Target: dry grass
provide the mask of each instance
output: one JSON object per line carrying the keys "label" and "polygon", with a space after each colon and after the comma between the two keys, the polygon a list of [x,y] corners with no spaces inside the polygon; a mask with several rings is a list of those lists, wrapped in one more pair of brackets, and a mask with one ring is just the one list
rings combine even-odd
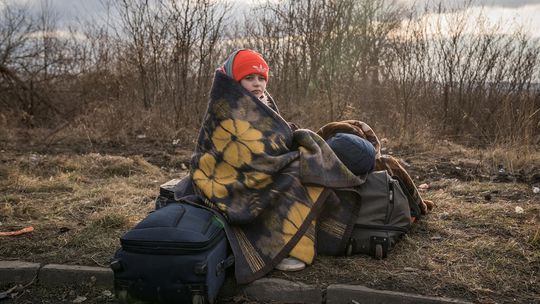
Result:
{"label": "dry grass", "polygon": [[[404,238],[386,260],[377,261],[367,257],[319,257],[314,265],[300,274],[272,273],[273,276],[299,280],[324,285],[335,283],[361,284],[375,288],[463,299],[479,303],[540,303],[540,274],[540,194],[533,194],[532,185],[540,183],[534,176],[538,171],[540,153],[536,152],[526,156],[498,149],[488,150],[476,150],[449,143],[441,143],[435,148],[404,152],[400,154],[411,164],[408,170],[418,183],[428,183],[431,187],[422,195],[436,203],[436,209],[413,228],[410,234]],[[497,163],[514,163],[513,172],[525,172],[521,178],[526,182],[494,182],[499,175]],[[523,213],[516,212],[516,207],[523,208]],[[388,149],[397,153],[397,147]]]}
{"label": "dry grass", "polygon": [[[522,194],[529,193],[530,189],[522,185],[508,184],[499,184],[500,197],[490,202],[484,201],[472,202],[464,201],[461,195],[466,187],[472,195],[492,190],[494,185],[483,183],[464,187],[462,182],[454,181],[445,188],[424,193],[426,197],[434,200],[437,204],[435,211],[414,227],[411,233],[402,240],[386,260],[378,261],[364,257],[349,257],[343,258],[321,257],[302,275],[274,272],[274,276],[300,280],[310,283],[316,282],[323,285],[335,283],[362,284],[374,288],[416,293],[433,296],[441,296],[464,299],[480,303],[531,303],[538,302],[539,285],[540,245],[538,238],[540,207],[532,197],[520,199],[518,202],[504,198],[507,193],[523,190]],[[521,215],[515,212],[516,205],[525,209]]]}
{"label": "dry grass", "polygon": [[[147,110],[133,107],[132,98],[125,101],[118,101],[114,105],[108,101],[104,104],[97,103],[87,108],[87,111],[81,114],[68,125],[54,132],[47,132],[47,141],[55,143],[60,142],[64,143],[93,144],[106,142],[120,144],[132,144],[142,139],[171,143],[175,140],[178,145],[188,146],[193,143],[197,134],[198,128],[175,123],[174,114],[169,106],[155,106]],[[130,111],[124,111],[127,107]]]}
{"label": "dry grass", "polygon": [[[535,182],[533,168],[539,165],[539,153],[533,152],[527,155],[495,149],[484,151],[470,149],[446,142],[433,149],[409,151],[394,147],[389,150],[403,157],[411,165],[407,168],[418,183],[429,182],[430,188],[422,195],[436,202],[436,210],[415,226],[385,261],[377,261],[364,256],[346,257],[318,257],[315,264],[303,271],[293,274],[274,272],[270,275],[324,286],[334,283],[363,284],[374,288],[464,299],[480,303],[538,303],[540,260],[540,196],[533,194],[531,187]],[[36,229],[33,233],[11,238],[1,238],[0,258],[52,263],[66,263],[106,267],[110,258],[119,245],[118,238],[153,209],[159,184],[187,173],[178,166],[185,162],[188,152],[168,157],[168,167],[155,166],[140,156],[118,156],[95,154],[42,154],[4,151],[0,156],[0,230],[18,229],[32,224]],[[494,182],[501,161],[514,172],[524,172],[523,182]],[[523,213],[516,212],[516,207],[523,208]]]}
{"label": "dry grass", "polygon": [[2,191],[0,195],[0,230],[17,229],[31,224],[36,229],[32,234],[12,239],[0,248],[0,256],[32,261],[106,266],[108,260],[118,245],[118,237],[145,216],[153,207],[159,184],[166,181],[171,177],[139,156],[125,157],[95,154],[77,155],[48,155],[28,154],[5,160],[0,168],[2,176]]}

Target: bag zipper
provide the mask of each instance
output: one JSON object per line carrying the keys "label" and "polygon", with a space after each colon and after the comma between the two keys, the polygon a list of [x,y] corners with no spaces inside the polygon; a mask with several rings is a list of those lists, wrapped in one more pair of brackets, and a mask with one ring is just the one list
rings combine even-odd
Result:
{"label": "bag zipper", "polygon": [[408,229],[400,227],[394,226],[376,225],[358,224],[354,224],[354,228],[359,228],[377,230],[386,230],[402,232],[407,233],[408,231]]}
{"label": "bag zipper", "polygon": [[169,254],[174,255],[190,254],[207,250],[223,239],[225,233],[223,229],[218,229],[210,238],[208,241],[200,242],[176,242],[154,241],[128,240],[121,240],[122,249],[130,252],[150,254],[161,254],[165,255]]}
{"label": "bag zipper", "polygon": [[390,180],[388,180],[388,195],[389,203],[387,206],[386,210],[386,214],[384,222],[384,223],[386,226],[389,222],[395,206],[394,199],[394,191],[393,182]]}

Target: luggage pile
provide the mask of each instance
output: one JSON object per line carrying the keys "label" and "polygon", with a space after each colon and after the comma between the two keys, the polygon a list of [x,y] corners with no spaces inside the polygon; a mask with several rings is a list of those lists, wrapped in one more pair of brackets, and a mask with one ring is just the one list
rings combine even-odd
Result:
{"label": "luggage pile", "polygon": [[[113,270],[116,297],[120,303],[214,303],[225,278],[227,269],[234,264],[234,257],[230,251],[224,229],[225,221],[220,214],[201,205],[191,203],[188,195],[193,193],[190,177],[179,180],[172,180],[160,186],[160,193],[156,201],[156,209],[120,239],[121,247],[115,254],[110,265]],[[376,171],[368,174],[366,181],[356,192],[344,191],[335,191],[341,201],[351,201],[358,205],[357,211],[345,252],[335,253],[341,255],[366,254],[378,259],[386,258],[400,238],[409,231],[413,218],[419,218],[420,214],[419,208],[408,195],[398,179],[392,177],[385,171]]]}

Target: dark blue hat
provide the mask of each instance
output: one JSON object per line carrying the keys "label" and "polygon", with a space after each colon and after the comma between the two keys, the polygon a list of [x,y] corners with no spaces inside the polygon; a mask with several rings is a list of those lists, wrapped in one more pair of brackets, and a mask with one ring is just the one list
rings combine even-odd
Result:
{"label": "dark blue hat", "polygon": [[335,135],[327,140],[328,145],[330,146],[336,155],[350,171],[356,175],[362,175],[374,170],[376,151],[374,146],[368,141],[359,136],[347,133],[336,133]]}

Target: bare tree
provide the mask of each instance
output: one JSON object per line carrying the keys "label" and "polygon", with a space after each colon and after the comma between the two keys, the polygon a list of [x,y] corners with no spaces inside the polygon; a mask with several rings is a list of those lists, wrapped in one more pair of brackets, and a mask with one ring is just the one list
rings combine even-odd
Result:
{"label": "bare tree", "polygon": [[[47,94],[47,85],[53,78],[57,76],[60,68],[59,64],[63,59],[62,49],[63,45],[54,35],[54,28],[52,12],[49,8],[48,1],[41,1],[42,7],[41,12],[36,21],[31,17],[27,8],[8,5],[7,2],[3,4],[0,44],[0,73],[3,77],[4,83],[0,87],[7,94],[1,94],[6,98],[1,98],[5,105],[13,109],[18,109],[22,111],[22,119],[31,127],[34,123],[33,118],[36,112],[44,112],[44,110],[51,110],[53,114],[59,114],[62,118],[62,112],[56,107]],[[54,75],[50,75],[52,67],[55,68]],[[41,110],[37,108],[43,106]]]}
{"label": "bare tree", "polygon": [[[211,77],[217,64],[216,57],[218,43],[223,35],[224,22],[227,15],[228,5],[213,1],[205,0],[188,1],[180,2],[170,0],[167,12],[171,19],[170,34],[170,43],[171,52],[167,60],[167,68],[165,73],[166,81],[169,85],[170,95],[175,113],[175,121],[177,125],[187,126],[198,121],[205,108],[205,99],[211,83]],[[195,113],[195,116],[184,114],[186,113]]]}
{"label": "bare tree", "polygon": [[[189,137],[198,127],[205,108],[214,70],[231,50],[247,47],[257,49],[270,62],[272,77],[269,86],[286,119],[298,122],[304,127],[315,128],[331,120],[358,119],[366,121],[385,134],[416,140],[430,131],[439,136],[450,136],[482,143],[502,142],[536,144],[540,141],[539,43],[519,29],[510,35],[499,34],[502,23],[491,24],[481,15],[471,16],[466,6],[453,10],[441,5],[430,15],[404,7],[391,0],[340,0],[268,1],[257,6],[239,23],[228,19],[232,7],[225,2],[209,0],[123,0],[109,3],[110,16],[120,16],[118,22],[92,22],[69,28],[59,28],[56,22],[60,17],[52,9],[50,0],[42,0],[40,14],[33,16],[26,10],[3,0],[1,6],[0,32],[0,108],[18,113],[30,126],[34,116],[59,130],[68,125],[82,124],[88,136],[121,140],[142,132],[151,132],[157,136]],[[301,115],[308,109],[311,115]]]}

